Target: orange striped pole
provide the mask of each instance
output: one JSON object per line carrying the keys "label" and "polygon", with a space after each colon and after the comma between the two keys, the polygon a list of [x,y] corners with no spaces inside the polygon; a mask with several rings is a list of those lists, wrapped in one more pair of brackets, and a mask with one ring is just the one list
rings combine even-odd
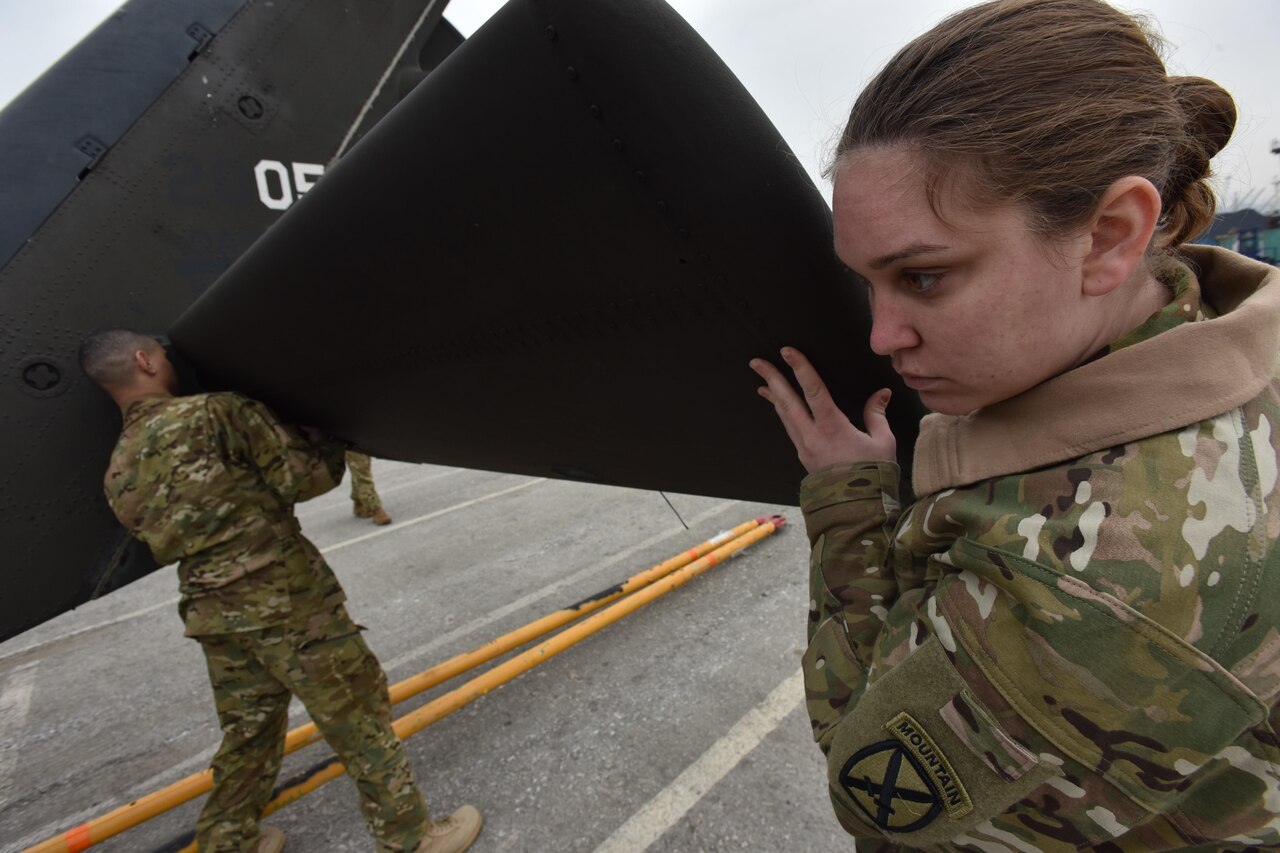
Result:
{"label": "orange striped pole", "polygon": [[[390,690],[392,704],[396,704],[529,642],[627,595],[696,560],[755,528],[766,520],[762,517],[741,524],[630,578],[625,582],[568,607],[545,616],[469,652],[464,653],[393,685]],[[22,853],[78,853],[208,792],[212,786],[212,772],[206,769],[31,847]],[[285,753],[291,753],[321,739],[314,723],[306,723],[286,735]]]}

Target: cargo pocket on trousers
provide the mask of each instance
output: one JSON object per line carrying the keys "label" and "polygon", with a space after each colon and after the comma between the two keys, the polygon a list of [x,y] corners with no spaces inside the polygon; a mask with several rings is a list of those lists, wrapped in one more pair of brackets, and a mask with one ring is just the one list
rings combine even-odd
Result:
{"label": "cargo pocket on trousers", "polygon": [[342,635],[309,642],[299,650],[299,659],[304,675],[312,685],[331,691],[334,699],[344,704],[359,703],[359,693],[380,693],[387,689],[386,676],[358,630]]}
{"label": "cargo pocket on trousers", "polygon": [[814,738],[825,753],[829,749],[831,733],[844,714],[855,691],[860,690],[865,678],[865,673],[850,649],[842,618],[833,615],[820,624],[802,658],[806,703]]}

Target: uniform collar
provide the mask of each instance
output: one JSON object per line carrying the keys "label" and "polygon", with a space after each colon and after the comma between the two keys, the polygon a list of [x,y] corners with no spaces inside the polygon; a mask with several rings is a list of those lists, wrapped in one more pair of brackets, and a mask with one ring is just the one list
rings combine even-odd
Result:
{"label": "uniform collar", "polygon": [[155,395],[141,398],[130,403],[123,413],[123,427],[128,428],[145,416],[173,400],[173,397],[164,395]]}
{"label": "uniform collar", "polygon": [[1185,263],[1175,262],[1162,283],[1170,297],[1168,303],[1137,327],[1111,343],[1094,357],[1098,358],[1152,338],[1181,324],[1218,316],[1213,310],[1202,306],[1201,292],[1198,279]]}

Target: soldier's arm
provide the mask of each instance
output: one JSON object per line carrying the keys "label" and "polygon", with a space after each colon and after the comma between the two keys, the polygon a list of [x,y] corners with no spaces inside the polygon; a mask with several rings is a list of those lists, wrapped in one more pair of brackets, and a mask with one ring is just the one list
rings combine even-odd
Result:
{"label": "soldier's arm", "polygon": [[239,397],[236,405],[224,407],[223,416],[232,452],[257,470],[268,487],[285,502],[291,504],[307,500],[333,489],[341,480],[345,469],[343,444],[329,438],[313,441],[282,423],[265,404]]}
{"label": "soldier's arm", "polygon": [[890,462],[865,462],[831,466],[812,473],[801,482],[800,502],[811,547],[809,575],[810,603],[807,650],[802,660],[806,697],[814,738],[825,753],[829,751],[836,724],[850,711],[866,681],[885,613],[899,593],[888,559],[892,533],[900,513],[896,496],[898,465]]}
{"label": "soldier's arm", "polygon": [[841,624],[856,660],[865,667],[883,623],[882,616],[897,597],[898,587],[887,559],[892,532],[901,513],[897,495],[899,466],[893,462],[875,461],[831,466],[808,475],[801,484],[800,502],[811,547],[809,587],[811,607],[808,634],[810,641],[821,624],[832,618]]}
{"label": "soldier's arm", "polygon": [[[985,849],[1017,839],[1020,849],[1079,849],[1123,837],[1129,849],[1170,849],[1193,845],[1200,837],[1196,826],[1213,827],[1213,796],[1237,802],[1274,787],[1254,757],[1270,751],[1257,727],[1265,724],[1266,708],[1238,686],[1221,665],[1114,596],[1014,551],[964,538],[932,558],[928,583],[902,591],[886,613],[869,662],[850,663],[838,636],[820,628],[804,659],[809,710],[827,753],[833,805],[842,823],[855,835],[881,837],[929,850],[957,844]],[[1256,822],[1239,826],[1243,836],[1261,829]],[[884,797],[889,788],[901,788],[901,798]],[[1105,576],[1108,568],[1100,561],[1090,568]]]}

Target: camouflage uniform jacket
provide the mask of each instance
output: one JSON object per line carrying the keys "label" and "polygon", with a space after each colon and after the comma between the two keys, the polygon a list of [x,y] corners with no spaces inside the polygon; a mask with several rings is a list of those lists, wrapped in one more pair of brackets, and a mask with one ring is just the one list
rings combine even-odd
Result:
{"label": "camouflage uniform jacket", "polygon": [[1002,403],[963,417],[928,415],[916,447],[914,485],[921,498],[903,511],[897,495],[898,467],[885,461],[835,466],[807,476],[800,493],[812,549],[809,646],[803,658],[807,702],[815,737],[828,759],[829,792],[838,818],[863,850],[1218,850],[1280,845],[1280,562],[1280,494],[1277,490],[1280,402],[1275,360],[1280,342],[1280,272],[1223,250],[1186,247],[1201,280],[1182,268],[1169,305],[1089,362]]}
{"label": "camouflage uniform jacket", "polygon": [[294,504],[333,489],[343,475],[343,447],[330,442],[314,445],[283,426],[265,405],[230,392],[179,397],[150,397],[131,403],[124,415],[124,425],[105,478],[106,498],[124,527],[148,545],[160,563],[179,562],[180,606],[188,636],[247,631],[300,619],[329,620],[335,612],[345,619],[342,588],[315,546],[301,534],[293,509]]}

